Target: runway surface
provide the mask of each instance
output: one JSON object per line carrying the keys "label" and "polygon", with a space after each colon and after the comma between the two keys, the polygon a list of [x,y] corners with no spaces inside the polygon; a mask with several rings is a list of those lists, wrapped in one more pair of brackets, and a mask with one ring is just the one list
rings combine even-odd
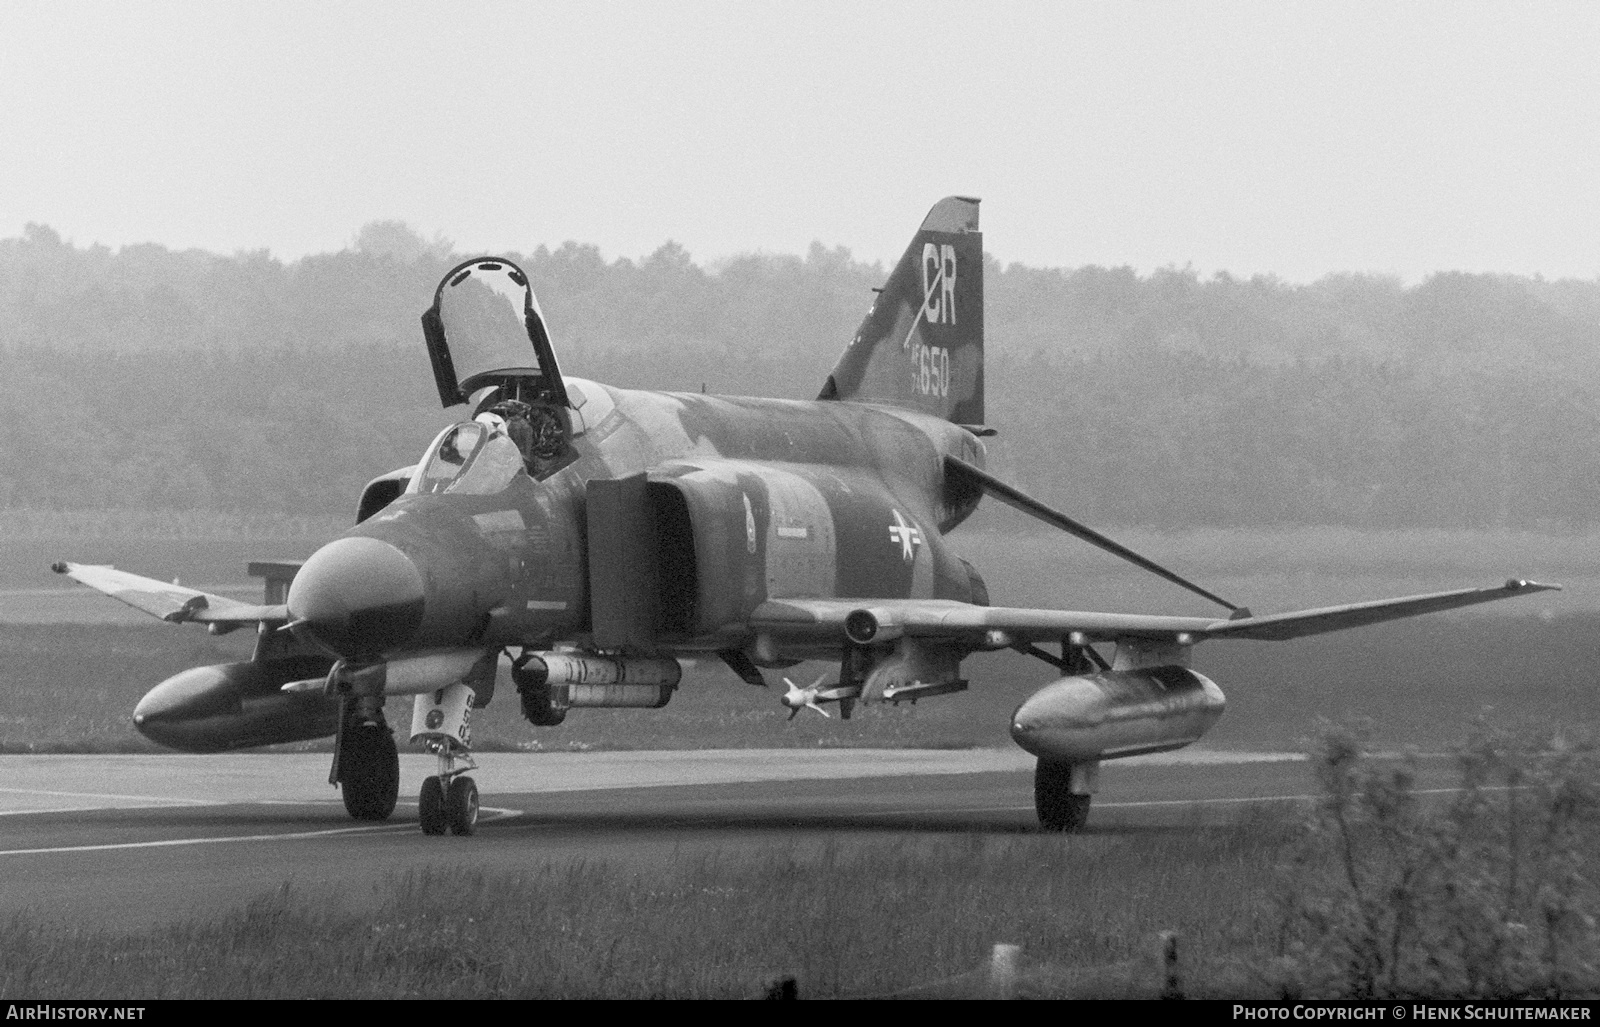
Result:
{"label": "runway surface", "polygon": [[[432,757],[402,754],[401,804],[391,821],[380,825],[353,823],[327,781],[327,755],[0,756],[0,913],[90,929],[139,930],[190,917],[222,914],[284,883],[358,904],[392,873],[444,865],[493,873],[579,858],[652,872],[678,858],[714,850],[734,858],[758,849],[819,847],[829,838],[921,833],[1023,833],[1037,830],[1031,799],[1032,758],[1017,750],[718,750],[661,752],[485,754],[475,775],[484,805],[477,835],[424,837],[417,828],[415,796],[421,780],[436,767]],[[1249,803],[1308,800],[1314,790],[1306,763],[1292,754],[1189,751],[1106,763],[1087,832],[1097,834],[1189,829],[1228,822]],[[1427,759],[1420,787],[1447,788],[1451,782],[1446,760]]]}

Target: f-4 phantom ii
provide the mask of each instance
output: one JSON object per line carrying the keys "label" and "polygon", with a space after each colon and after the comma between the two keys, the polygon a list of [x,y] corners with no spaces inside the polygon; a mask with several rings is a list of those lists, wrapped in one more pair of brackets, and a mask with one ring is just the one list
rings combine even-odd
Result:
{"label": "f-4 phantom ii", "polygon": [[[253,605],[100,566],[60,563],[54,569],[164,620],[258,631],[251,661],[190,669],[156,686],[135,707],[134,724],[149,738],[177,750],[210,752],[333,736],[331,775],[352,818],[383,821],[397,805],[399,767],[387,701],[412,700],[410,738],[438,756],[440,772],[424,780],[418,805],[423,832],[470,834],[478,816],[469,717],[490,701],[503,653],[527,720],[548,727],[579,707],[664,707],[680,684],[682,658],[719,658],[750,684],[804,660],[828,660],[837,674],[781,693],[790,715],[831,704],[846,718],[857,703],[919,699],[966,690],[962,664],[977,653],[1013,648],[1039,658],[1052,678],[1013,713],[1010,734],[1037,762],[1034,802],[1045,829],[1072,830],[1084,823],[1103,760],[1188,746],[1222,716],[1224,692],[1189,666],[1191,647],[1210,639],[1288,639],[1554,589],[1529,581],[1258,617],[1043,504],[985,470],[983,254],[976,199],[950,196],[933,207],[813,402],[623,390],[563,375],[529,277],[508,259],[476,258],[447,273],[421,321],[441,402],[466,418],[440,432],[416,464],[373,479],[360,494],[356,525],[297,565],[269,566],[266,605]],[[993,607],[982,576],[955,552],[949,535],[986,496],[1098,546],[1222,606],[1216,618]]]}

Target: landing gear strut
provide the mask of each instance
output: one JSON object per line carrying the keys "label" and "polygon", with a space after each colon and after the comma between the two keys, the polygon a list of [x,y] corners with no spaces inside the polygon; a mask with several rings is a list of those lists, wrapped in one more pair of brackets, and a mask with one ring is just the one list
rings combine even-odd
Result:
{"label": "landing gear strut", "polygon": [[424,834],[441,835],[448,831],[457,835],[471,835],[475,830],[479,809],[479,795],[475,782],[465,772],[478,769],[470,754],[470,718],[473,690],[463,683],[439,691],[418,695],[415,702],[411,737],[438,758],[439,774],[424,779],[419,796],[419,821]]}
{"label": "landing gear strut", "polygon": [[1034,790],[1036,812],[1042,829],[1052,832],[1075,832],[1082,828],[1087,817],[1098,778],[1098,763],[1075,763],[1039,758],[1036,768]]}

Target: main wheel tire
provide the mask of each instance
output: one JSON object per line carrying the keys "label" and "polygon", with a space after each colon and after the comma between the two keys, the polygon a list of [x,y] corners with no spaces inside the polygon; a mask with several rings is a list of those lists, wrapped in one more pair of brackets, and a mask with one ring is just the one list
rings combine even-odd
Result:
{"label": "main wheel tire", "polygon": [[422,832],[428,835],[443,835],[449,826],[445,807],[446,801],[444,788],[438,776],[429,776],[423,782],[419,797],[419,819]]}
{"label": "main wheel tire", "polygon": [[349,815],[356,820],[385,821],[393,812],[398,801],[399,779],[398,751],[393,736],[385,724],[348,727],[340,742],[339,771],[342,799]]}
{"label": "main wheel tire", "polygon": [[1070,790],[1072,763],[1041,760],[1036,765],[1034,793],[1037,816],[1044,830],[1052,832],[1073,832],[1081,829],[1087,819],[1092,797],[1086,794],[1073,794]]}
{"label": "main wheel tire", "polygon": [[474,833],[478,817],[479,807],[479,795],[475,783],[470,777],[458,776],[450,782],[445,802],[446,814],[450,831],[457,835],[469,835]]}

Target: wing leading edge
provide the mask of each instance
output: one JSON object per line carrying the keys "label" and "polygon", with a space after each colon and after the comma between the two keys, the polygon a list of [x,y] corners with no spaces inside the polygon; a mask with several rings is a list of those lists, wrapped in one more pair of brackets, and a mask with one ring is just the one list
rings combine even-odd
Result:
{"label": "wing leading edge", "polygon": [[1283,640],[1363,626],[1561,588],[1557,586],[1512,578],[1501,586],[1463,589],[1277,614],[1226,619],[979,606],[950,600],[774,600],[760,605],[749,620],[752,630],[807,641],[845,635],[857,642],[887,641],[902,635],[942,638],[984,648],[992,631],[1008,636],[1001,644],[1046,641],[1079,634],[1084,642],[1106,642],[1126,638],[1161,640],[1186,645],[1209,639]]}
{"label": "wing leading edge", "polygon": [[57,562],[52,569],[128,605],[166,621],[178,623],[190,622],[234,626],[262,622],[287,622],[288,616],[285,605],[253,605],[202,591],[117,570],[111,566]]}

